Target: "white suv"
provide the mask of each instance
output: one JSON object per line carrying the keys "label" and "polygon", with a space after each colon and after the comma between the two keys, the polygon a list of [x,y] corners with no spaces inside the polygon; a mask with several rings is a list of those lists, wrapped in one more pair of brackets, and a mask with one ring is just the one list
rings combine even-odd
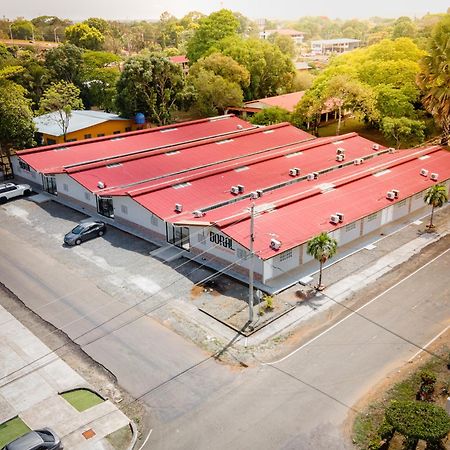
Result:
{"label": "white suv", "polygon": [[0,204],[4,203],[8,200],[12,198],[29,195],[32,191],[31,187],[27,184],[20,184],[16,185],[15,183],[5,183],[0,185]]}

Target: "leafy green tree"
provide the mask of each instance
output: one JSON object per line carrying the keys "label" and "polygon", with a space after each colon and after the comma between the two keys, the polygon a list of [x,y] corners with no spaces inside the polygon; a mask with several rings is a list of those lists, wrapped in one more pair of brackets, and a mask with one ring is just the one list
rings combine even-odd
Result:
{"label": "leafy green tree", "polygon": [[293,83],[293,87],[294,91],[305,91],[309,89],[312,85],[314,81],[314,75],[306,71],[297,71],[294,78]]}
{"label": "leafy green tree", "polygon": [[293,40],[290,36],[286,35],[282,35],[278,33],[274,33],[270,35],[268,40],[279,48],[282,53],[292,58],[296,55],[296,51],[295,44]]}
{"label": "leafy green tree", "polygon": [[16,19],[11,25],[10,31],[12,35],[13,39],[21,39],[26,40],[34,38],[34,27],[32,22],[24,19]]}
{"label": "leafy green tree", "polygon": [[447,146],[450,135],[450,35],[450,15],[446,15],[435,27],[432,34],[429,54],[423,58],[418,82],[424,93],[422,100],[424,106],[433,116],[435,120],[442,128],[442,143]]}
{"label": "leafy green tree", "polygon": [[219,53],[214,53],[206,57],[200,59],[195,63],[191,67],[189,74],[194,77],[201,71],[206,70],[211,72],[215,75],[220,76],[229,81],[237,84],[244,88],[248,87],[250,80],[250,75],[247,69],[230,57]]}
{"label": "leafy green tree", "polygon": [[26,92],[24,88],[10,81],[4,79],[0,81],[0,96],[1,100],[0,105],[0,151],[9,156],[12,148],[19,149],[30,147],[34,144],[33,138],[35,130],[34,126],[30,100],[26,98]]}
{"label": "leafy green tree", "polygon": [[311,239],[307,244],[307,253],[312,256],[318,261],[320,265],[319,272],[319,278],[317,287],[319,290],[323,289],[322,281],[322,277],[323,265],[327,260],[333,257],[336,253],[338,244],[336,240],[328,235],[326,232],[323,232]]}
{"label": "leafy green tree", "polygon": [[264,40],[249,38],[251,39],[244,39],[234,36],[223,39],[212,47],[211,52],[218,51],[232,58],[247,69],[250,74],[250,83],[248,87],[244,89],[244,99],[249,100],[276,95],[291,91],[295,72],[292,62],[288,56],[283,54],[278,47]]}
{"label": "leafy green tree", "polygon": [[116,104],[119,111],[126,117],[131,117],[140,112],[159,125],[163,125],[169,123],[174,109],[183,102],[185,83],[181,69],[178,65],[171,63],[168,59],[155,56],[137,56],[127,59],[117,85],[117,95]]}
{"label": "leafy green tree", "polygon": [[105,20],[101,18],[90,18],[86,20],[83,23],[89,26],[89,27],[97,29],[102,35],[104,35],[110,32],[110,24]]}
{"label": "leafy green tree", "polygon": [[206,17],[199,19],[198,26],[192,38],[188,43],[187,48],[187,55],[190,61],[194,62],[206,54],[211,47],[216,43],[228,36],[232,36],[236,35],[240,24],[238,20],[231,11],[224,9],[213,13]]}
{"label": "leafy green tree", "polygon": [[434,228],[433,220],[433,216],[435,208],[439,208],[443,206],[448,200],[448,194],[446,186],[441,184],[436,184],[428,189],[424,197],[424,202],[432,207],[430,218],[430,222],[428,226],[430,228]]}
{"label": "leafy green tree", "polygon": [[291,119],[291,115],[288,111],[278,107],[272,107],[270,108],[266,108],[252,116],[249,121],[253,124],[264,125],[270,125],[283,122],[289,122]]}
{"label": "leafy green tree", "polygon": [[387,139],[395,142],[396,148],[400,148],[401,145],[409,145],[423,142],[425,135],[424,136],[425,124],[421,121],[407,118],[407,117],[394,118],[390,117],[383,117],[381,124],[381,130],[383,134]]}
{"label": "leafy green tree", "polygon": [[413,38],[415,37],[417,31],[415,25],[409,17],[403,16],[397,19],[394,24],[392,31],[392,38],[395,39],[402,37]]}
{"label": "leafy green tree", "polygon": [[83,104],[80,98],[80,91],[74,84],[63,81],[52,84],[44,93],[40,102],[39,114],[42,114],[54,112],[56,113],[54,120],[60,129],[64,137],[65,142],[72,110],[77,109],[75,110],[83,109]]}
{"label": "leafy green tree", "polygon": [[105,36],[96,28],[91,27],[85,23],[79,23],[74,25],[73,25],[66,28],[65,31],[66,40],[70,43],[82,48],[93,50],[100,50],[105,40]]}
{"label": "leafy green tree", "polygon": [[318,129],[322,112],[325,106],[325,99],[322,94],[318,93],[311,89],[305,93],[305,94],[295,108],[290,120],[297,127],[308,130],[311,128],[314,135],[318,137]]}
{"label": "leafy green tree", "polygon": [[200,113],[205,116],[213,116],[223,114],[228,107],[233,106],[242,106],[243,98],[242,90],[237,83],[230,81],[219,75],[215,75],[212,71],[200,70],[196,75],[190,78],[192,85],[195,90],[195,104]]}
{"label": "leafy green tree", "polygon": [[49,70],[51,77],[55,82],[60,80],[79,85],[81,82],[81,76],[83,68],[83,53],[80,48],[72,44],[64,44],[47,51],[45,57],[45,67]]}
{"label": "leafy green tree", "polygon": [[158,36],[157,41],[160,45],[162,49],[169,47],[178,47],[181,33],[182,33],[183,29],[176,17],[173,16],[167,12],[163,12],[158,23]]}

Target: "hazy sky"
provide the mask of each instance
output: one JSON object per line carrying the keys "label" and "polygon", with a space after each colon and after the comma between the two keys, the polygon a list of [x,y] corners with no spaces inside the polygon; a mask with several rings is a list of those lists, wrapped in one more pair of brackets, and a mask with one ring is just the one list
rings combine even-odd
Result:
{"label": "hazy sky", "polygon": [[240,12],[246,16],[254,19],[261,18],[295,19],[304,15],[326,16],[333,18],[365,18],[373,16],[396,17],[403,15],[414,16],[421,16],[427,13],[445,12],[450,5],[450,0],[306,0],[175,0],[133,0],[125,2],[117,0],[0,0],[0,16],[5,16],[9,18],[22,17],[31,18],[41,15],[54,15],[75,20],[80,20],[90,17],[102,17],[106,19],[158,19],[162,12],[167,11],[179,18],[191,11],[198,11],[207,14],[222,8],[226,8]]}

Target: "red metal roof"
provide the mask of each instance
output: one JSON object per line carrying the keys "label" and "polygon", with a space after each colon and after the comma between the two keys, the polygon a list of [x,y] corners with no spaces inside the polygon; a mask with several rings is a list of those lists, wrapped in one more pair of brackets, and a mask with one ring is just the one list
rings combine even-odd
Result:
{"label": "red metal roof", "polygon": [[[144,154],[104,161],[100,163],[72,168],[67,171],[76,181],[93,192],[111,195],[112,193],[119,195],[136,188],[146,181],[165,178],[171,175],[188,173],[194,169],[210,167],[233,159],[237,161],[247,155],[260,152],[267,152],[277,147],[307,140],[314,139],[311,135],[288,124],[284,123],[242,131],[230,136],[210,139],[187,145],[173,146],[167,149]],[[97,188],[99,180],[105,185],[106,189]]]}
{"label": "red metal roof", "polygon": [[233,132],[243,129],[251,129],[255,126],[232,115],[204,119],[126,133],[118,135],[97,138],[81,141],[34,148],[17,152],[19,157],[37,171],[46,174],[63,172],[65,167],[96,160],[102,160],[138,152],[150,151],[156,148],[166,147],[182,143]]}
{"label": "red metal roof", "polygon": [[270,97],[260,99],[252,101],[246,103],[245,106],[251,107],[255,104],[261,103],[270,107],[277,107],[282,108],[290,112],[294,111],[295,107],[301,99],[305,93],[305,91],[300,91],[287,94]]}
{"label": "red metal roof", "polygon": [[189,61],[189,60],[186,55],[176,55],[178,56],[173,56],[169,58],[171,62],[180,64],[183,63],[188,63]]}

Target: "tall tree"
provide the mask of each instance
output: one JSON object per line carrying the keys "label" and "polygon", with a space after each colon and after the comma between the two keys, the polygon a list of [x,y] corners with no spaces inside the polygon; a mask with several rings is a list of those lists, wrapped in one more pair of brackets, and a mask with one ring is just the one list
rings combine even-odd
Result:
{"label": "tall tree", "polygon": [[432,34],[429,54],[422,59],[422,69],[417,80],[424,93],[422,100],[424,106],[433,116],[435,120],[442,128],[442,143],[447,146],[450,136],[450,15],[447,14],[435,27]]}
{"label": "tall tree", "polygon": [[329,236],[326,232],[323,232],[311,239],[307,244],[307,253],[312,256],[318,261],[320,265],[319,274],[318,286],[316,287],[320,290],[324,289],[323,288],[322,281],[322,277],[323,265],[326,261],[335,255],[337,251],[337,241],[333,238]]}
{"label": "tall tree", "polygon": [[446,186],[442,184],[436,184],[428,189],[425,194],[424,198],[424,202],[432,207],[430,218],[430,222],[428,226],[430,229],[434,228],[433,219],[434,212],[435,208],[439,208],[443,206],[448,200],[448,194]]}
{"label": "tall tree", "polygon": [[226,37],[236,35],[240,24],[238,20],[231,11],[224,9],[213,13],[206,17],[200,19],[198,23],[198,27],[187,46],[187,54],[190,61],[194,62],[206,54],[213,45]]}
{"label": "tall tree", "polygon": [[168,59],[155,56],[137,56],[128,59],[118,82],[116,104],[119,111],[126,117],[130,117],[140,112],[159,125],[163,125],[170,122],[172,112],[183,101],[185,82],[181,69],[178,65],[171,63]]}
{"label": "tall tree", "polygon": [[73,84],[62,81],[57,83],[53,83],[44,93],[41,99],[39,111],[40,114],[55,112],[54,119],[53,119],[61,130],[65,141],[72,111],[75,109],[83,109],[83,104],[80,98],[80,90]]}
{"label": "tall tree", "polygon": [[32,22],[24,19],[16,19],[11,25],[10,29],[11,37],[14,39],[30,39],[34,38],[34,27]]}
{"label": "tall tree", "polygon": [[85,23],[80,23],[70,26],[65,29],[65,34],[67,41],[79,47],[88,49],[93,50],[100,50],[105,40],[105,36],[96,28],[90,26]]}
{"label": "tall tree", "polygon": [[425,136],[424,133],[425,125],[422,121],[411,119],[404,117],[395,118],[389,117],[383,117],[381,124],[381,130],[387,139],[395,142],[396,148],[400,148],[401,145],[411,145],[423,142]]}
{"label": "tall tree", "polygon": [[252,116],[249,121],[253,124],[262,125],[270,125],[283,122],[289,122],[291,119],[291,114],[287,110],[277,107],[269,107],[271,108],[266,108]]}
{"label": "tall tree", "polygon": [[64,81],[78,85],[80,84],[81,80],[80,80],[83,67],[83,51],[78,47],[70,43],[61,45],[53,49],[48,50],[45,56],[45,65],[50,72],[53,81]]}

